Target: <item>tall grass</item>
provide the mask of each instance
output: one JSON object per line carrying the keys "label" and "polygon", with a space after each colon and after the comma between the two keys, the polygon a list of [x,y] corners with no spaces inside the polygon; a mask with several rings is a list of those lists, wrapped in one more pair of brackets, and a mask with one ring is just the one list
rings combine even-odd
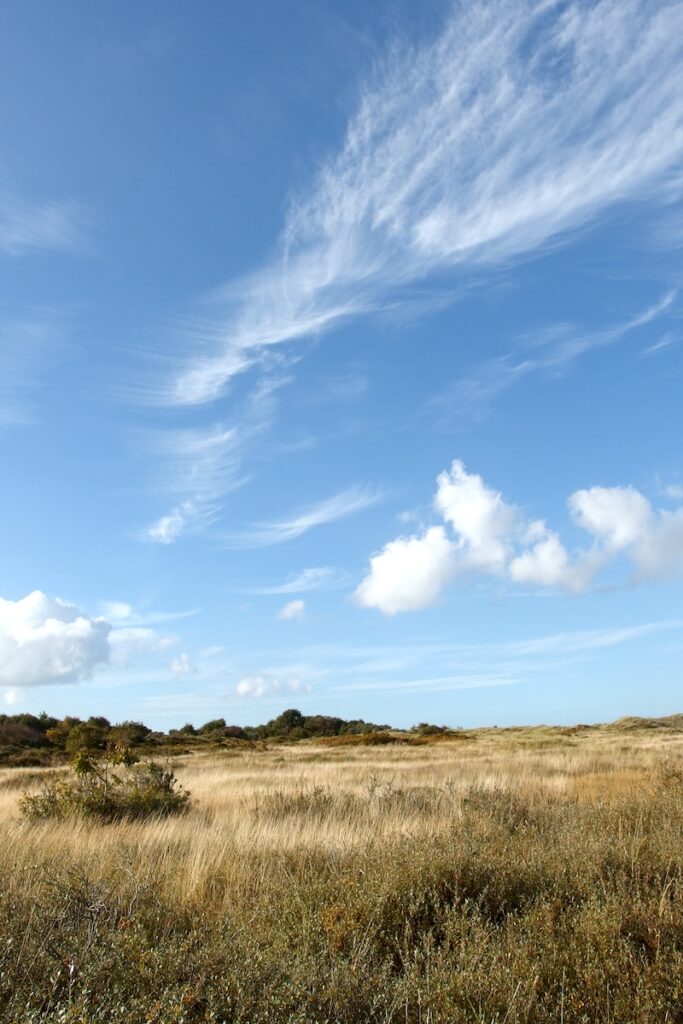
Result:
{"label": "tall grass", "polygon": [[0,1019],[15,1022],[322,1022],[499,1022],[608,1022],[616,1024],[683,1022],[683,735],[679,733],[500,731],[418,746],[334,747],[310,744],[184,759],[176,765],[180,781],[193,793],[189,811],[180,818],[100,824],[21,821],[18,799],[40,772],[0,771]]}

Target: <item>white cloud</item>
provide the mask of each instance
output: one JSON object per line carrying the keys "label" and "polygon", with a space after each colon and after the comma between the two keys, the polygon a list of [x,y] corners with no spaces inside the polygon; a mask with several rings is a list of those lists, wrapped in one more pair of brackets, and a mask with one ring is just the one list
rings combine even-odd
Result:
{"label": "white cloud", "polygon": [[238,697],[247,698],[259,698],[289,694],[304,693],[310,692],[310,686],[298,679],[282,680],[269,675],[261,674],[250,674],[243,677],[236,685],[235,692]]}
{"label": "white cloud", "polygon": [[249,445],[271,425],[276,405],[275,393],[287,381],[280,369],[271,367],[233,412],[237,426],[227,426],[221,423],[189,429],[158,432],[143,439],[158,465],[154,475],[155,489],[174,502],[172,509],[141,533],[142,539],[163,544],[175,543],[182,535],[201,533],[222,517],[225,497],[242,487],[250,477],[243,467]]}
{"label": "white cloud", "polygon": [[600,539],[608,548],[619,550],[629,546],[647,534],[652,516],[652,509],[648,500],[639,492],[631,487],[614,487],[608,488],[596,486],[586,490],[579,490],[571,495],[568,502],[571,513],[578,525]]}
{"label": "white cloud", "polygon": [[302,620],[305,616],[305,602],[299,598],[286,603],[278,613],[277,617],[279,621]]}
{"label": "white cloud", "polygon": [[191,521],[195,506],[190,502],[186,502],[172,509],[170,513],[161,517],[147,528],[143,537],[151,542],[168,545],[174,543],[181,535]]}
{"label": "white cloud", "polygon": [[430,606],[456,577],[476,574],[495,575],[516,584],[527,584],[579,593],[591,588],[600,570],[624,555],[631,562],[636,582],[683,577],[683,508],[655,511],[646,497],[632,487],[594,487],[574,492],[567,502],[573,521],[592,537],[591,548],[570,553],[557,532],[550,529],[542,519],[525,523],[519,510],[456,459],[448,472],[439,474],[434,506],[455,535],[452,540],[443,526],[431,526],[423,535],[396,539],[370,558],[370,571],[355,592],[356,602],[366,607],[375,607],[388,615]]}
{"label": "white cloud", "polygon": [[315,527],[345,518],[374,504],[382,497],[379,491],[368,488],[352,487],[294,514],[290,518],[271,522],[256,524],[252,528],[225,538],[228,544],[235,547],[256,547],[272,545],[292,540]]}
{"label": "white cloud", "polygon": [[543,535],[530,549],[513,559],[510,565],[510,576],[515,582],[524,583],[537,583],[547,586],[563,586],[566,579],[569,566],[569,556],[558,535],[551,531],[544,530]]}
{"label": "white cloud", "polygon": [[673,512],[660,510],[652,527],[638,540],[633,549],[632,557],[636,567],[636,575],[639,580],[671,579],[683,576],[683,506]]}
{"label": "white cloud", "polygon": [[387,544],[381,552],[372,556],[370,560],[370,572],[355,591],[354,597],[359,606],[377,608],[387,615],[422,609],[434,604],[444,589],[453,579],[457,566],[455,544],[447,537],[443,526],[433,526],[422,535],[397,539]]}
{"label": "white cloud", "polygon": [[334,590],[345,586],[349,578],[347,573],[341,570],[326,566],[305,569],[282,583],[245,588],[246,593],[258,595],[279,595],[292,594],[318,590]]}
{"label": "white cloud", "polygon": [[158,611],[138,611],[130,603],[119,600],[103,600],[98,603],[103,617],[115,626],[151,626],[192,617],[200,613],[197,608],[174,612]]}
{"label": "white cloud", "polygon": [[344,320],[402,300],[410,285],[432,274],[471,265],[489,266],[529,252],[619,201],[667,196],[667,174],[678,166],[683,152],[683,101],[678,72],[683,54],[683,5],[635,0],[555,3],[490,0],[453,6],[439,35],[418,46],[395,47],[366,85],[339,152],[327,161],[302,199],[293,201],[282,233],[280,258],[247,281],[235,282],[227,294],[229,309],[213,353],[192,358],[169,387],[169,400],[183,404],[207,403],[222,394],[232,377],[254,365],[264,348],[331,329]]}
{"label": "white cloud", "polygon": [[178,643],[178,638],[169,634],[162,634],[151,628],[145,627],[124,626],[124,627],[112,629],[109,638],[112,655],[112,662],[119,666],[128,664],[131,659],[135,656],[158,653],[165,651]]}
{"label": "white cloud", "polygon": [[0,191],[0,251],[10,256],[19,256],[32,249],[65,252],[78,252],[88,248],[86,226],[89,219],[83,205],[70,200],[47,200],[30,202],[5,191]]}
{"label": "white cloud", "polygon": [[193,673],[195,670],[190,660],[189,656],[186,652],[182,652],[175,658],[171,660],[170,669],[175,676],[180,677]]}
{"label": "white cloud", "polygon": [[677,344],[677,340],[674,336],[667,334],[656,342],[645,348],[641,353],[642,356],[650,356],[673,347]]}
{"label": "white cloud", "polygon": [[467,473],[462,462],[456,459],[451,466],[450,471],[441,473],[437,479],[437,491],[434,503],[437,510],[456,532],[459,550],[463,553],[465,565],[475,570],[498,573],[504,570],[510,551],[510,535],[515,528],[517,513],[513,507],[505,503],[500,493],[487,486],[479,475]]}
{"label": "white cloud", "polygon": [[508,568],[510,579],[515,583],[536,585],[566,590],[578,593],[588,588],[591,584],[595,574],[603,563],[603,558],[597,553],[590,553],[577,557],[572,561],[558,534],[549,530],[544,523],[534,522],[527,532],[527,538],[533,545],[511,560]]}
{"label": "white cloud", "polygon": [[88,617],[73,605],[35,590],[26,597],[17,601],[0,599],[0,684],[10,688],[59,683],[71,683],[90,678],[98,665],[108,663],[110,656],[109,640],[111,627],[104,619]]}

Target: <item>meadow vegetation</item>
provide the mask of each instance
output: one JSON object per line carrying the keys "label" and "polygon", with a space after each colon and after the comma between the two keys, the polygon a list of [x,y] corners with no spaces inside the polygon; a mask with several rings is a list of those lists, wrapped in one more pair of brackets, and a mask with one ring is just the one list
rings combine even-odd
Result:
{"label": "meadow vegetation", "polygon": [[380,728],[289,742],[286,736],[246,741],[223,736],[176,757],[174,771],[191,798],[182,814],[102,820],[77,815],[27,818],[20,811],[27,794],[68,777],[68,767],[0,767],[0,1021],[178,1024],[186,1022],[352,1022],[525,1024],[668,1024],[683,1023],[683,719],[666,720],[628,720],[602,727],[475,730],[451,735],[425,728],[393,736]]}

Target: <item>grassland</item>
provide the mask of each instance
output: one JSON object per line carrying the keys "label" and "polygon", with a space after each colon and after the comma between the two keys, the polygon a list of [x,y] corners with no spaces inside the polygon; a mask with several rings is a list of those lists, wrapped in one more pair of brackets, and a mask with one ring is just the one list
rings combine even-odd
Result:
{"label": "grassland", "polygon": [[194,798],[187,814],[161,821],[108,824],[21,821],[17,806],[22,792],[38,783],[45,769],[0,769],[0,1020],[16,1022],[273,1022],[476,1022],[486,1024],[603,1022],[607,1024],[683,1022],[683,722],[626,722],[602,728],[481,730],[434,742],[363,745],[355,742],[225,747],[177,759],[177,774]]}

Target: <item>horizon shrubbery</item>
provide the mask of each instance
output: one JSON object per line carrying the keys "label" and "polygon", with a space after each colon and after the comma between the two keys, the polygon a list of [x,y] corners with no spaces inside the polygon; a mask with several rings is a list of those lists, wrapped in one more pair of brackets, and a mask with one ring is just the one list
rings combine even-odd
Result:
{"label": "horizon shrubbery", "polygon": [[[390,725],[379,725],[359,720],[346,720],[340,717],[319,715],[306,716],[296,709],[289,709],[262,725],[242,726],[227,723],[224,717],[210,720],[197,728],[191,722],[165,733],[152,730],[141,721],[128,721],[112,724],[105,716],[91,716],[86,720],[71,716],[58,719],[43,713],[38,716],[30,714],[0,715],[0,764],[17,765],[49,764],[82,752],[97,753],[114,746],[132,748],[163,748],[177,752],[179,741],[186,750],[188,744],[216,744],[273,740],[285,742],[328,737],[389,733]],[[441,731],[442,727],[432,726],[434,730]]]}

